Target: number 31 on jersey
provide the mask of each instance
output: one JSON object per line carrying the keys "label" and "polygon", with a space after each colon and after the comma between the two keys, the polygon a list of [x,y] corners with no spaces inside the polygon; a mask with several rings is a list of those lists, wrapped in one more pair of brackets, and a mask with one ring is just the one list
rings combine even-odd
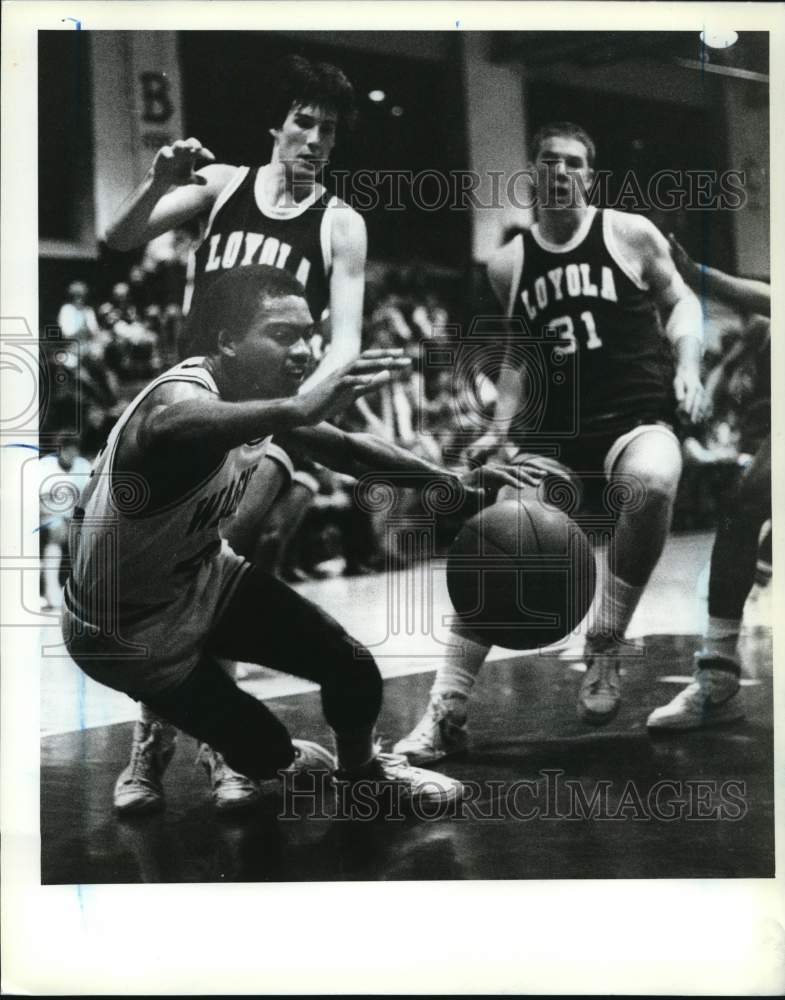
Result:
{"label": "number 31 on jersey", "polygon": [[[555,349],[566,355],[576,353],[578,345],[572,316],[566,315],[552,320],[547,327],[549,334],[555,334],[560,342]],[[591,311],[586,310],[580,314],[580,318],[584,325],[586,333],[586,348],[592,350],[602,346],[602,341],[598,335],[595,322]]]}

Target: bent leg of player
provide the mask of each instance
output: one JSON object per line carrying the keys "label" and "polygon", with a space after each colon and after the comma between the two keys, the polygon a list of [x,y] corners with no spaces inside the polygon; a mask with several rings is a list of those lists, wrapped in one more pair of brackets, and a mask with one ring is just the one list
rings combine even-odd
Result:
{"label": "bent leg of player", "polygon": [[646,721],[652,729],[688,730],[734,721],[743,717],[743,709],[737,697],[741,669],[737,647],[744,607],[755,578],[761,527],[771,515],[771,446],[769,437],[761,447],[730,497],[721,515],[711,555],[709,590],[709,619],[702,650],[695,656],[695,680],[669,703],[654,710]]}
{"label": "bent leg of player", "polygon": [[[141,702],[139,718],[135,726],[129,763],[119,776],[114,789],[114,808],[121,813],[149,812],[164,805],[163,775],[174,753],[177,729]],[[263,459],[263,468],[252,478],[239,511],[227,528],[227,537],[234,551],[249,558],[253,555],[266,515],[281,492],[288,488],[293,474],[291,459],[273,443]],[[212,799],[217,810],[236,811],[254,805],[261,795],[259,783],[232,769],[218,752],[202,743],[199,756],[210,780]],[[233,680],[240,679],[236,662],[225,660],[217,660],[225,673]]]}
{"label": "bent leg of player", "polygon": [[672,430],[664,425],[648,424],[637,427],[615,441],[606,458],[605,470],[609,483],[608,497],[618,515],[614,537],[609,547],[607,570],[589,614],[585,654],[586,672],[579,695],[578,714],[584,721],[596,725],[605,724],[617,714],[621,701],[619,668],[627,628],[650,576],[661,555],[670,527],[674,502],[682,467],[680,446]]}
{"label": "bent leg of player", "polygon": [[[319,683],[324,715],[333,731],[340,779],[348,781],[369,780],[395,784],[408,801],[452,802],[463,792],[460,783],[444,776],[410,767],[404,757],[379,752],[373,730],[381,707],[382,683],[380,672],[369,651],[349,635],[335,619],[278,579],[254,567],[245,576],[212,634],[210,646],[214,653],[257,663]],[[222,752],[231,766],[254,777],[247,749],[233,746],[235,726],[230,734],[219,734],[208,742]]]}
{"label": "bent leg of player", "polygon": [[285,573],[297,579],[296,567],[289,567],[286,563],[287,550],[303,520],[314,497],[319,491],[319,483],[307,472],[298,468],[294,473],[290,487],[279,496],[266,519],[258,542],[254,562],[278,576]]}

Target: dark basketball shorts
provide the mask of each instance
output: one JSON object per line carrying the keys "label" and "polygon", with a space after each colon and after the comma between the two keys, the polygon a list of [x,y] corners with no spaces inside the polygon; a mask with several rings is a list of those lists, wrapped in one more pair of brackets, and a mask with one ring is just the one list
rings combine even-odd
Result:
{"label": "dark basketball shorts", "polygon": [[545,467],[553,475],[547,476],[542,488],[543,499],[562,507],[568,514],[587,513],[608,513],[614,520],[619,511],[612,494],[611,479],[620,456],[630,442],[647,433],[663,433],[678,442],[671,423],[663,419],[642,416],[633,418],[621,425],[616,423],[611,430],[590,434],[585,434],[565,442],[540,444],[529,442],[514,455],[511,464],[521,464],[529,460]]}

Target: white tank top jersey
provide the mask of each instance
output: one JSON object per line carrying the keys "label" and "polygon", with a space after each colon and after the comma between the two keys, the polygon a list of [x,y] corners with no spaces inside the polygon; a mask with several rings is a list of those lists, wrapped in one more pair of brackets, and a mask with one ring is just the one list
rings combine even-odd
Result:
{"label": "white tank top jersey", "polygon": [[[270,443],[270,436],[229,450],[215,470],[181,498],[147,515],[144,511],[150,488],[142,476],[114,470],[119,440],[132,415],[156,387],[171,382],[193,382],[218,395],[217,387],[202,358],[191,358],[171,368],[145,387],[131,402],[110,433],[105,447],[96,459],[92,476],[74,512],[72,543],[72,574],[66,592],[67,602],[82,620],[98,625],[110,622],[128,625],[190,605],[205,612],[198,594],[200,582],[216,578],[209,565],[227,548],[220,535],[221,525],[234,514]],[[221,575],[224,598],[238,580]],[[237,579],[249,564],[238,558],[235,567]]]}

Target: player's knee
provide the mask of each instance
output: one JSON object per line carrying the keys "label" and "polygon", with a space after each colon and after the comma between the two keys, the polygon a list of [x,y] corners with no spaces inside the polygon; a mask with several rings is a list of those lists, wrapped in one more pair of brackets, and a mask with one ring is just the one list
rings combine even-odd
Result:
{"label": "player's knee", "polygon": [[677,492],[682,470],[682,461],[679,449],[675,441],[671,445],[669,441],[659,447],[639,450],[637,454],[620,463],[617,474],[620,478],[626,479],[636,493],[641,492],[647,501],[673,500]]}
{"label": "player's knee", "polygon": [[636,477],[642,486],[645,496],[653,500],[662,499],[673,500],[676,495],[680,478],[681,468],[680,463],[678,466],[664,467],[640,470],[636,473]]}

